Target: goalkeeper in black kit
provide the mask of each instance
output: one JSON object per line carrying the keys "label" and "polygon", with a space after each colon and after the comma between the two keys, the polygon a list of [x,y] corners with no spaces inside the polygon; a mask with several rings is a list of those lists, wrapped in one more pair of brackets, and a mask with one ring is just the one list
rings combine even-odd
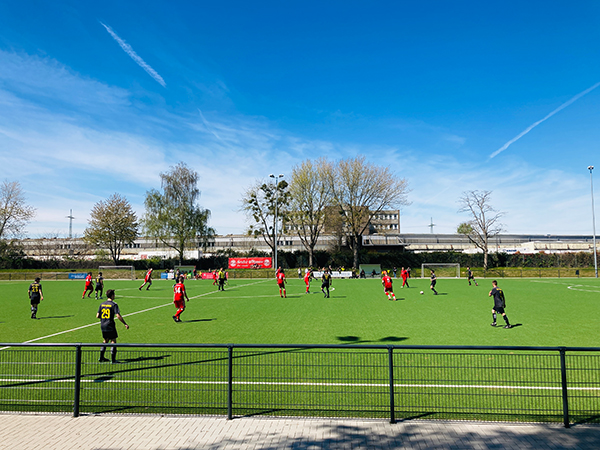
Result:
{"label": "goalkeeper in black kit", "polygon": [[506,324],[503,328],[513,328],[509,321],[508,317],[506,316],[505,309],[506,306],[504,293],[502,289],[498,288],[496,279],[492,283],[493,287],[491,291],[489,292],[489,296],[494,298],[494,306],[492,310],[493,319],[493,323],[490,325],[495,327],[497,324],[496,320],[497,312],[501,314]]}

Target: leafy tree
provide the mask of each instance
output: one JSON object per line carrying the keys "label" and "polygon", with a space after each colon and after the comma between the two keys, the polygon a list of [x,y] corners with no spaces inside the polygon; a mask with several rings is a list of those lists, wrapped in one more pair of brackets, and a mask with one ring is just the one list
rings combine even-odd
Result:
{"label": "leafy tree", "polygon": [[178,253],[179,263],[183,264],[184,251],[193,245],[206,247],[208,240],[215,235],[215,230],[208,226],[211,211],[202,208],[197,204],[200,194],[197,184],[199,177],[197,172],[190,169],[185,163],[181,162],[166,172],[160,174],[162,182],[162,192],[154,189],[147,192],[145,202],[146,211],[143,221],[143,227],[147,234],[174,250]]}
{"label": "leafy tree", "polygon": [[347,244],[352,251],[354,267],[359,268],[359,251],[362,245],[362,237],[374,216],[383,210],[408,204],[407,195],[409,191],[406,179],[396,177],[388,167],[380,167],[367,162],[363,156],[343,160],[332,170],[329,176],[330,186],[335,205],[339,209],[343,222]]}
{"label": "leafy tree", "polygon": [[118,263],[122,250],[126,244],[131,244],[137,238],[139,226],[136,215],[127,199],[116,192],[106,200],[96,203],[93,207],[91,213],[91,219],[88,221],[89,225],[84,232],[84,239],[87,243],[108,249],[111,258],[116,266]]}
{"label": "leafy tree", "polygon": [[331,204],[331,189],[329,181],[332,166],[324,157],[313,162],[308,160],[295,167],[292,172],[290,188],[289,216],[289,225],[298,235],[303,245],[308,252],[309,266],[313,266],[314,254],[314,249],[323,230],[326,222],[326,207]]}
{"label": "leafy tree", "polygon": [[494,237],[503,231],[503,226],[498,222],[505,213],[497,212],[490,204],[492,191],[480,191],[474,190],[464,192],[459,200],[461,207],[458,212],[467,212],[472,216],[471,220],[459,224],[457,228],[457,233],[465,235],[474,245],[482,250],[484,257],[484,269],[488,269],[488,261],[489,241]]}
{"label": "leafy tree", "polygon": [[35,215],[35,209],[26,204],[24,195],[20,183],[16,181],[11,182],[5,179],[0,187],[0,239],[5,239],[8,237],[13,237],[17,238],[22,235],[26,226]]}
{"label": "leafy tree", "polygon": [[[265,242],[271,249],[272,254],[274,257],[275,239],[276,224],[276,218],[284,224],[286,223],[288,215],[287,213],[290,196],[288,189],[288,183],[284,180],[280,180],[277,184],[258,181],[246,191],[242,198],[242,209],[253,222],[249,227],[248,234],[255,236],[261,236]],[[282,228],[282,232],[286,231]]]}

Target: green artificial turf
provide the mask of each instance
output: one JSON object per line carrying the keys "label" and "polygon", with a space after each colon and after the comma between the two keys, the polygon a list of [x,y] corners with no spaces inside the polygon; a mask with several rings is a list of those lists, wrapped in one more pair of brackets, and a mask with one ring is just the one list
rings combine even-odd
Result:
{"label": "green artificial turf", "polygon": [[[429,289],[428,279],[412,279],[410,289],[401,289],[399,280],[395,281],[396,302],[387,300],[379,279],[334,280],[330,298],[324,298],[317,280],[306,295],[303,281],[293,278],[288,283],[288,298],[280,298],[275,280],[235,279],[220,293],[210,280],[186,281],[190,301],[180,323],[173,322],[172,281],[156,280],[150,290],[138,291],[139,281],[106,281],[106,289],[116,289],[116,300],[131,329],[118,323],[119,343],[210,344],[340,344],[548,346],[596,347],[600,320],[596,312],[600,296],[600,285],[596,279],[500,279],[499,284],[506,294],[507,311],[514,328],[491,327],[491,280],[478,279],[479,286],[469,286],[465,279],[438,279],[436,297]],[[396,350],[392,353],[397,417],[461,418],[562,421],[560,358],[557,351]],[[389,359],[388,350],[236,349],[232,350],[232,406],[235,414],[302,415],[370,417],[389,417]],[[82,348],[80,407],[83,412],[215,413],[227,412],[228,348],[120,348],[118,357],[122,364],[98,363],[98,347]],[[82,299],[83,281],[42,281],[44,296],[36,321],[30,318],[27,281],[0,281],[0,343],[101,343],[100,323],[95,317],[100,301],[93,298]],[[0,348],[0,410],[64,412],[72,411],[76,369],[74,348],[30,348]],[[581,421],[598,420],[598,356],[593,352],[569,352],[566,357],[571,415]]]}
{"label": "green artificial turf", "polygon": [[[215,343],[258,344],[368,344],[568,346],[598,347],[597,331],[600,327],[600,316],[596,313],[600,299],[600,283],[595,279],[562,279],[501,279],[498,284],[505,292],[507,304],[506,311],[514,329],[491,328],[493,300],[488,295],[492,280],[479,279],[479,286],[469,286],[464,279],[442,279],[438,281],[436,296],[429,290],[428,279],[410,279],[411,289],[401,289],[399,280],[395,281],[396,302],[388,301],[378,279],[334,280],[331,298],[323,298],[318,281],[313,281],[310,294],[304,294],[304,283],[297,279],[289,279],[286,299],[280,298],[275,280],[231,280],[224,293],[219,292],[210,280],[186,281],[190,301],[179,325],[172,320],[175,309],[172,303],[172,281],[156,280],[150,290],[138,291],[139,281],[106,280],[106,287],[115,289],[119,306],[131,328],[127,330],[118,322],[119,343]],[[43,281],[44,301],[39,305],[38,320],[31,320],[27,295],[28,282],[4,282],[0,283],[0,342],[98,342],[101,336],[98,321],[95,317],[100,301],[88,298],[82,299],[83,281]],[[505,325],[499,316],[498,325]]]}

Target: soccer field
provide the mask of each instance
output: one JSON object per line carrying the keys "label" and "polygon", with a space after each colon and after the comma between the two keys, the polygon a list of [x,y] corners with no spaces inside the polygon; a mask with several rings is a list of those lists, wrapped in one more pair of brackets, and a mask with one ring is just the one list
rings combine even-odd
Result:
{"label": "soccer field", "polygon": [[[437,287],[439,295],[433,296],[427,279],[410,279],[410,289],[400,289],[401,281],[396,279],[394,286],[398,302],[387,300],[379,279],[335,280],[330,298],[323,298],[318,280],[313,281],[310,294],[305,294],[303,281],[293,278],[288,281],[288,298],[280,298],[275,280],[231,280],[225,291],[220,293],[210,280],[189,280],[186,285],[190,301],[180,323],[173,322],[172,281],[156,280],[150,290],[138,291],[139,281],[107,280],[105,289],[116,289],[116,301],[131,328],[127,331],[118,321],[119,343],[221,343],[252,344],[372,344],[554,346],[598,346],[600,283],[595,279],[499,279],[499,285],[506,294],[506,312],[514,328],[503,330],[500,316],[497,329],[490,326],[493,301],[488,295],[492,280],[479,278],[479,286],[469,286],[465,279],[439,279]],[[0,306],[3,312],[0,325],[0,342],[84,343],[101,341],[99,322],[95,317],[100,301],[90,298],[82,299],[83,283],[79,281],[43,281],[44,301],[39,305],[38,320],[31,319],[27,291],[30,282],[0,281]]]}
{"label": "soccer field", "polygon": [[[98,347],[83,347],[78,361],[74,347],[30,348],[0,347],[0,410],[69,412],[76,403],[86,412],[125,412],[227,414],[229,404],[236,414],[307,415],[369,417],[390,417],[390,371],[393,371],[396,417],[471,418],[518,420],[562,420],[561,357],[557,351],[497,351],[397,349],[388,354],[389,348],[236,348],[128,347],[119,349],[117,365],[98,362]],[[235,279],[220,293],[209,280],[186,281],[190,301],[180,323],[173,322],[172,281],[156,280],[150,290],[138,291],[139,281],[106,281],[106,289],[116,289],[116,300],[131,329],[127,330],[117,321],[120,344],[354,344],[597,347],[597,332],[600,321],[595,313],[600,296],[600,284],[594,279],[501,279],[499,285],[506,293],[507,311],[514,329],[491,328],[491,280],[479,280],[479,286],[468,286],[466,280],[439,279],[436,297],[428,288],[428,280],[412,279],[410,289],[395,287],[397,302],[387,300],[379,279],[334,281],[330,298],[324,298],[316,281],[308,295],[301,280],[290,279],[287,299],[280,298],[275,280]],[[95,317],[100,300],[81,298],[84,283],[72,281],[43,281],[44,298],[36,320],[30,319],[27,282],[0,282],[0,305],[4,311],[0,325],[0,343],[97,343],[101,341],[100,323]],[[573,416],[586,421],[598,416],[598,356],[593,352],[570,352],[567,357],[570,404]],[[74,402],[74,392],[80,393],[80,401]]]}

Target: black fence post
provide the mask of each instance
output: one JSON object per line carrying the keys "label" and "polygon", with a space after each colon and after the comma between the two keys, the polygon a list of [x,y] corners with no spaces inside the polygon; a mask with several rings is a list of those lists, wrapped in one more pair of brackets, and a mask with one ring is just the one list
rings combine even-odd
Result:
{"label": "black fence post", "polygon": [[565,428],[570,428],[568,398],[567,382],[566,365],[565,348],[561,348],[560,351],[561,375],[562,394],[563,412],[563,420]]}
{"label": "black fence post", "polygon": [[73,417],[79,417],[80,399],[81,371],[82,359],[82,349],[81,345],[77,345],[75,351],[76,349],[75,360],[75,369],[74,398],[73,413]]}
{"label": "black fence post", "polygon": [[392,424],[396,423],[395,414],[394,386],[394,375],[393,352],[393,347],[389,345],[388,350],[389,377],[390,389],[389,387],[390,399],[390,423]]}
{"label": "black fence post", "polygon": [[233,346],[228,344],[228,382],[227,405],[227,420],[232,420],[233,416],[232,411],[232,397],[233,391],[232,386],[233,380],[233,376],[232,372],[233,368]]}

